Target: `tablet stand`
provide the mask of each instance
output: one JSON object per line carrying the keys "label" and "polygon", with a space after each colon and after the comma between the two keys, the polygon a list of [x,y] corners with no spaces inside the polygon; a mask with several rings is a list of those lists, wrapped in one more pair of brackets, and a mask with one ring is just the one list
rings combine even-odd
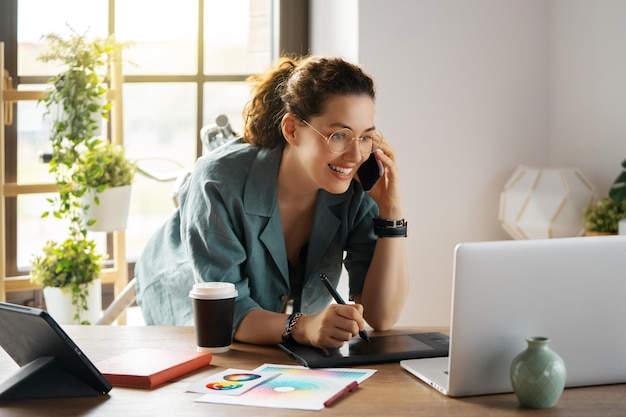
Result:
{"label": "tablet stand", "polygon": [[0,400],[19,399],[49,398],[60,397],[79,397],[98,396],[102,394],[74,375],[65,371],[62,367],[58,366],[54,357],[48,356],[44,356],[36,359],[20,368],[18,371],[0,384]]}

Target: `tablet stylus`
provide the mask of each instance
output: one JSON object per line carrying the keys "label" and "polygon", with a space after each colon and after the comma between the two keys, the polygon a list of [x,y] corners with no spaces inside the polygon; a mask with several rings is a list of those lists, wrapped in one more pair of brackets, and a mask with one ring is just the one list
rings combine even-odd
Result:
{"label": "tablet stylus", "polygon": [[[332,296],[338,304],[346,304],[341,296],[332,285],[328,279],[324,274],[320,273],[320,278],[323,283],[331,294]],[[364,329],[359,331],[359,335],[365,342],[370,342],[369,336],[366,330]]]}

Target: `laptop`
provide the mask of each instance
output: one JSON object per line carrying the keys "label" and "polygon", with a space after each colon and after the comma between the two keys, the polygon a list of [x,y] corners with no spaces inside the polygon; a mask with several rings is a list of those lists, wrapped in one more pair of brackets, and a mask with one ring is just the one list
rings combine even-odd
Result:
{"label": "laptop", "polygon": [[626,243],[626,236],[604,236],[463,243],[456,245],[454,256],[453,289],[449,357],[400,361],[401,367],[446,395],[456,397],[513,392],[509,374],[512,359],[527,347],[526,338],[536,336],[550,337],[549,347],[563,358],[567,371],[566,387],[587,386],[626,382]]}
{"label": "laptop", "polygon": [[44,310],[8,303],[0,302],[0,345],[19,367],[16,372],[9,376],[3,376],[0,382],[0,401],[19,399],[101,396],[106,394],[113,388],[108,381],[50,315]]}

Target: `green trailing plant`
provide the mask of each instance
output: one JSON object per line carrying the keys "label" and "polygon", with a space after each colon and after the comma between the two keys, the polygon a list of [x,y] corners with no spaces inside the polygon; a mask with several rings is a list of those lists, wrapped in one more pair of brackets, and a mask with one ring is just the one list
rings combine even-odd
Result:
{"label": "green trailing plant", "polygon": [[[104,141],[96,136],[102,119],[107,120],[112,104],[106,100],[106,83],[109,63],[117,50],[123,48],[124,44],[116,43],[113,38],[89,40],[85,34],[80,34],[70,28],[70,35],[66,38],[56,34],[47,34],[42,37],[50,44],[47,51],[38,58],[45,62],[53,61],[61,63],[64,70],[49,80],[50,89],[42,101],[53,119],[50,140],[52,147],[52,156],[49,170],[54,176],[59,189],[58,196],[49,200],[53,208],[52,213],[55,217],[68,219],[85,233],[86,229],[82,215],[82,198],[91,186],[84,180],[92,178],[105,168],[95,165],[98,161],[91,157],[81,157],[81,155],[96,151]],[[100,184],[97,191],[105,189],[107,184]],[[46,211],[42,217],[48,216],[51,211]],[[84,161],[88,166],[81,166]]]}
{"label": "green trailing plant", "polygon": [[31,282],[47,287],[57,287],[66,293],[71,292],[71,301],[75,308],[74,320],[81,324],[90,324],[86,321],[81,319],[81,313],[88,309],[87,300],[88,295],[87,286],[98,277],[101,269],[102,255],[98,254],[95,243],[80,236],[70,237],[61,243],[47,240],[41,253],[32,259]]}
{"label": "green trailing plant", "polygon": [[[86,34],[78,33],[68,26],[70,36],[64,37],[57,34],[47,34],[42,37],[49,44],[46,52],[39,57],[40,61],[61,63],[63,70],[49,80],[49,90],[41,101],[52,118],[52,128],[50,138],[52,149],[49,171],[54,177],[59,191],[55,197],[49,199],[52,209],[43,213],[42,217],[52,216],[69,221],[69,237],[62,243],[48,241],[39,255],[32,259],[31,281],[46,287],[58,287],[72,294],[72,302],[76,307],[75,319],[84,324],[80,317],[82,311],[87,310],[88,284],[99,277],[103,256],[97,253],[95,242],[87,238],[82,198],[92,187],[101,192],[108,184],[101,182],[96,186],[92,185],[96,178],[128,178],[129,173],[122,175],[117,171],[130,169],[134,174],[134,165],[124,160],[119,169],[110,168],[113,162],[119,162],[124,150],[105,145],[106,141],[96,136],[103,120],[107,120],[112,105],[106,98],[109,63],[125,45],[115,42],[113,38],[89,40]],[[111,156],[102,156],[102,150],[112,151]]]}

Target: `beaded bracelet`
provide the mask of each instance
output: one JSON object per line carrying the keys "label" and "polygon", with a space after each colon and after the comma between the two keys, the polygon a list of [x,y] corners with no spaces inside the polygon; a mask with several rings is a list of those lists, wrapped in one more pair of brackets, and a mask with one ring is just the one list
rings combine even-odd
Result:
{"label": "beaded bracelet", "polygon": [[285,329],[282,334],[281,337],[284,342],[293,342],[295,341],[293,337],[292,332],[298,321],[304,314],[300,312],[297,312],[290,315],[287,319]]}
{"label": "beaded bracelet", "polygon": [[373,218],[374,226],[374,233],[379,237],[407,237],[408,223],[404,219],[396,220]]}

